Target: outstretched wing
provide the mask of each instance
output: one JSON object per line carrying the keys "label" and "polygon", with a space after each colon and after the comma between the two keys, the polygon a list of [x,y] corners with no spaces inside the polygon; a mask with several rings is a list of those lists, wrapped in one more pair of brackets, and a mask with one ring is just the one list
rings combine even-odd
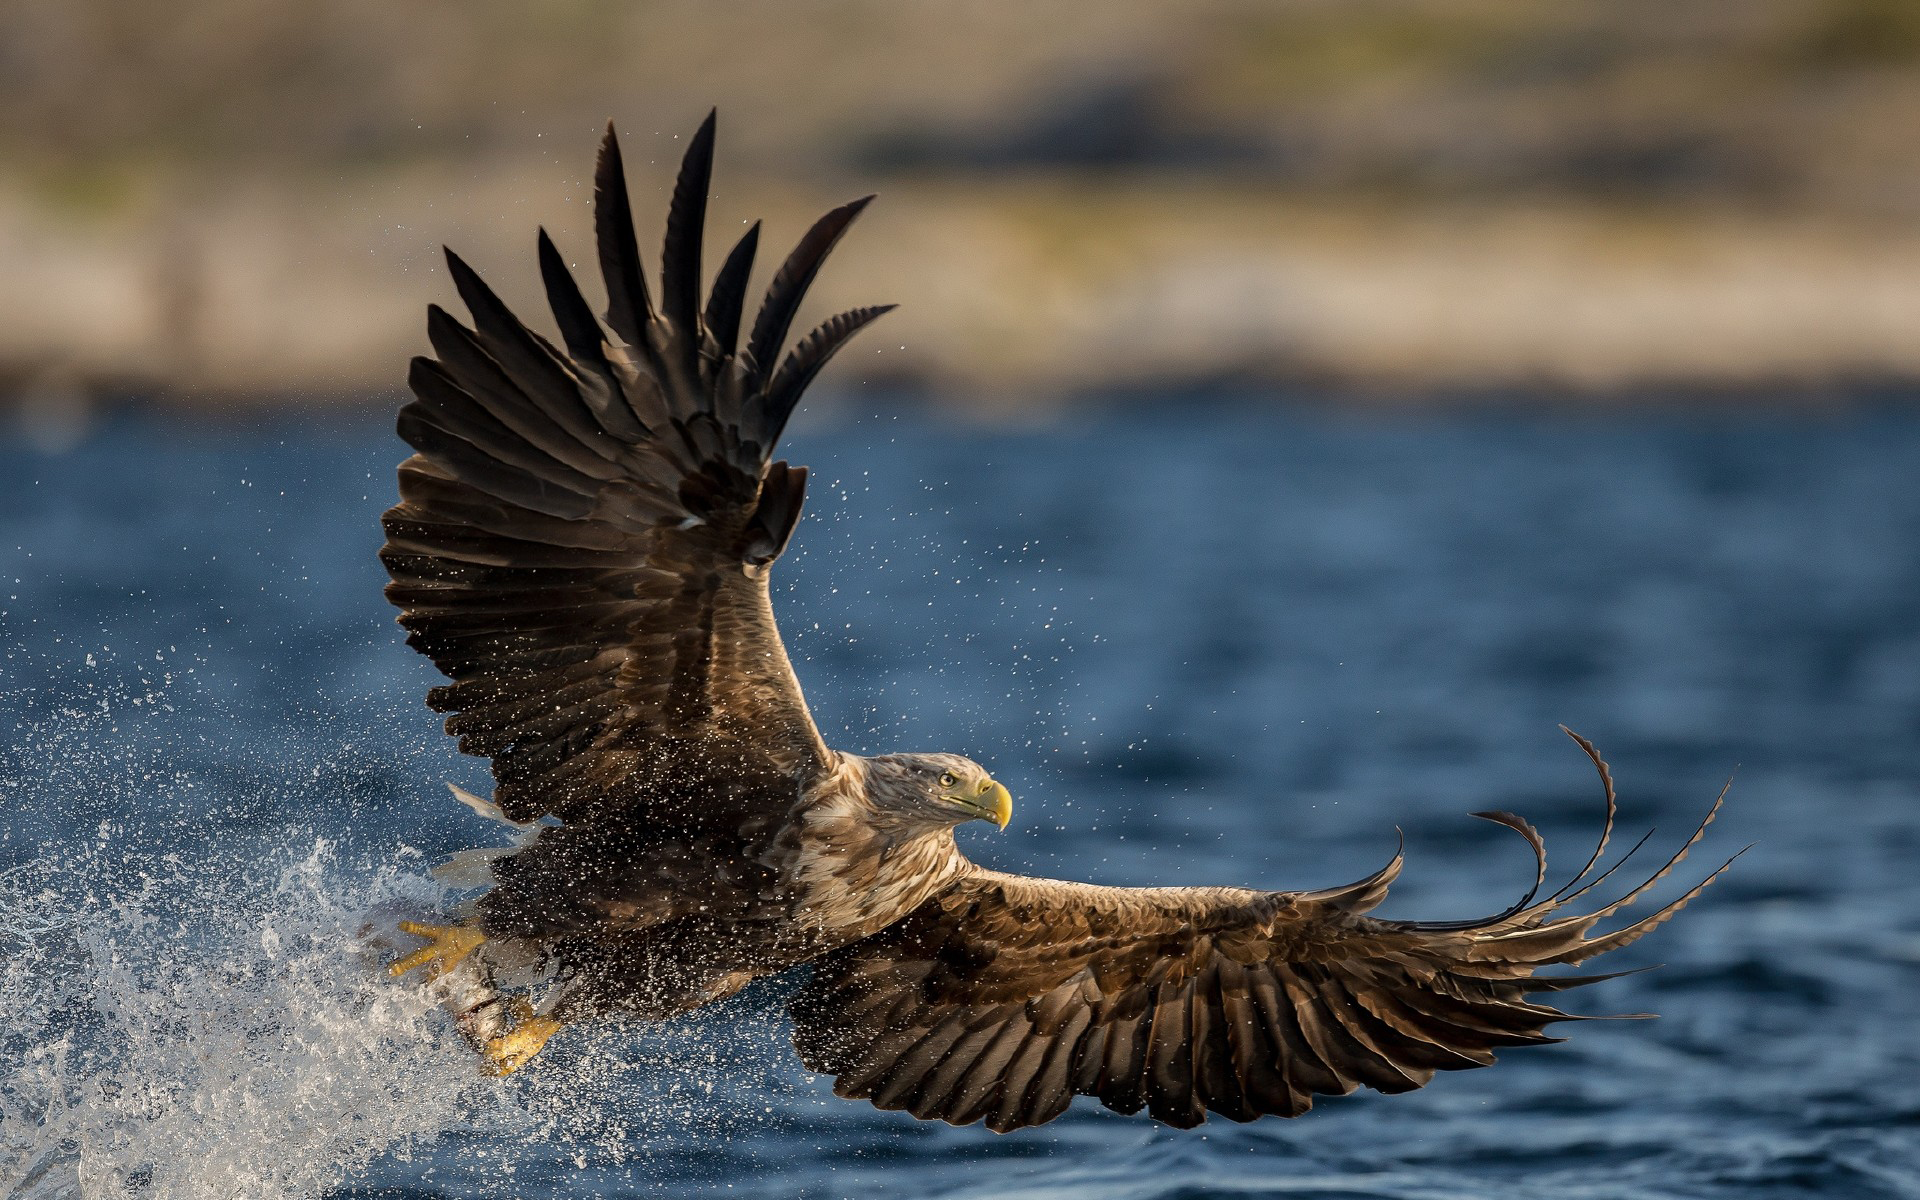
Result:
{"label": "outstretched wing", "polygon": [[[1636,924],[1595,938],[1587,933],[1669,871],[1705,831],[1701,828],[1659,873],[1621,900],[1581,916],[1552,919],[1553,910],[1597,883],[1581,885],[1600,853],[1557,895],[1477,922],[1411,923],[1368,918],[1402,865],[1400,858],[1359,884],[1321,892],[1279,893],[1220,888],[1121,889],[1046,881],[975,870],[898,924],[825,958],[792,1004],[796,1044],[810,1069],[837,1076],[835,1092],[915,1115],[1004,1131],[1050,1121],[1082,1094],[1124,1114],[1141,1110],[1177,1128],[1197,1125],[1211,1112],[1237,1121],[1306,1112],[1315,1094],[1344,1094],[1363,1084],[1386,1093],[1422,1087],[1436,1071],[1489,1065],[1499,1047],[1555,1041],[1543,1027],[1571,1017],[1530,997],[1607,977],[1537,978],[1539,967],[1576,963],[1628,944],[1668,918],[1720,872]],[[1541,854],[1538,835],[1517,817],[1483,813],[1522,832]]]}
{"label": "outstretched wing", "polygon": [[702,231],[712,160],[714,118],[710,115],[690,144],[670,206],[657,311],[642,273],[618,143],[609,125],[596,172],[595,219],[608,306],[601,325],[543,230],[538,260],[564,350],[526,328],[455,254],[447,254],[452,277],[475,323],[471,329],[435,305],[428,313],[435,358],[415,358],[398,432],[419,452],[399,467],[401,503],[384,514],[388,592],[414,645],[454,680],[428,696],[466,752],[493,758],[497,804],[515,821],[550,813],[569,819],[631,805],[664,770],[687,776],[691,754],[744,777],[804,779],[826,755],[777,632],[768,597],[768,568],[785,548],[801,512],[807,472],[770,456],[802,390],[838,347],[886,308],[864,308],[829,319],[774,366],[804,292],[865,199],[832,211],[815,224],[774,276],[743,348],[737,343],[759,227],[752,227],[718,270],[704,311],[698,306]]}

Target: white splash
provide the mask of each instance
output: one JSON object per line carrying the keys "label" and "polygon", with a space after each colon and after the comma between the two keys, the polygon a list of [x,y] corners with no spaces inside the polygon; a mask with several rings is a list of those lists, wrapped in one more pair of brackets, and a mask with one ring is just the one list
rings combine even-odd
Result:
{"label": "white splash", "polygon": [[[585,1187],[642,1186],[723,1160],[741,1137],[792,1123],[823,1102],[797,1070],[778,1005],[737,998],[717,1012],[659,1027],[606,1022],[562,1031],[534,1069],[487,1079],[446,1013],[414,984],[392,981],[383,964],[418,942],[393,933],[396,920],[450,912],[459,882],[431,878],[428,858],[408,848],[343,853],[341,843],[380,847],[378,804],[367,821],[334,793],[408,769],[402,751],[316,736],[320,720],[273,739],[201,689],[162,702],[109,685],[75,698],[0,689],[0,707],[20,713],[12,740],[0,739],[0,1196],[15,1200],[315,1200],[353,1182],[519,1197]],[[155,747],[186,746],[193,754],[156,755]]]}
{"label": "white splash", "polygon": [[323,840],[302,856],[281,853],[250,865],[85,849],[63,863],[41,858],[0,876],[0,1194],[43,1200],[104,1200],[121,1197],[311,1196],[362,1171],[378,1157],[409,1157],[443,1130],[499,1118],[500,1107],[481,1098],[473,1060],[441,1013],[416,989],[391,985],[364,939],[372,919],[391,910],[433,911],[444,897],[433,884],[400,864],[347,873]]}

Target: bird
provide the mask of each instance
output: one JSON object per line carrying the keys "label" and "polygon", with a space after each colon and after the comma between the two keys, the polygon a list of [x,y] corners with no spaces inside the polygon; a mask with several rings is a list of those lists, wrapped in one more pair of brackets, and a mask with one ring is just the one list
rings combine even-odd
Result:
{"label": "bird", "polygon": [[399,503],[385,513],[382,558],[407,641],[450,679],[427,697],[465,753],[491,759],[494,796],[461,798],[516,828],[512,846],[468,851],[453,864],[484,891],[446,916],[400,923],[424,944],[389,965],[396,978],[421,971],[479,1050],[482,1069],[500,1076],[526,1067],[561,1028],[593,1020],[662,1020],[725,1000],[755,979],[791,971],[804,978],[787,1002],[800,1061],[842,1097],[1001,1133],[1052,1121],[1081,1096],[1177,1127],[1305,1113],[1318,1095],[1415,1090],[1441,1071],[1491,1065],[1498,1049],[1562,1040],[1543,1031],[1570,1016],[1537,998],[1606,977],[1538,975],[1626,946],[1668,919],[1732,864],[1723,865],[1663,907],[1610,933],[1593,931],[1663,877],[1699,842],[1727,792],[1660,871],[1616,901],[1562,915],[1620,865],[1596,875],[1618,813],[1611,771],[1591,742],[1569,731],[1599,774],[1606,805],[1601,837],[1580,873],[1544,899],[1545,847],[1534,826],[1508,811],[1474,814],[1514,829],[1534,851],[1534,884],[1519,902],[1483,920],[1423,922],[1373,918],[1404,858],[1348,886],[1290,892],[1243,887],[1112,887],[1003,874],[968,860],[953,832],[973,820],[1008,827],[1011,793],[978,762],[953,753],[856,754],[830,748],[814,723],[776,625],[768,581],[800,518],[809,472],[773,455],[804,391],[835,353],[892,306],[853,307],[786,345],[804,294],[870,195],[826,212],[775,269],[749,325],[746,300],[761,227],[749,225],[700,292],[716,123],[711,112],[688,143],[668,207],[656,298],[642,263],[617,133],[609,122],[595,170],[593,224],[606,306],[597,314],[543,228],[536,255],[558,342],[525,326],[456,253],[445,258],[470,326],[433,304],[426,325],[434,356],[413,359],[397,433],[415,452],[398,466]]}

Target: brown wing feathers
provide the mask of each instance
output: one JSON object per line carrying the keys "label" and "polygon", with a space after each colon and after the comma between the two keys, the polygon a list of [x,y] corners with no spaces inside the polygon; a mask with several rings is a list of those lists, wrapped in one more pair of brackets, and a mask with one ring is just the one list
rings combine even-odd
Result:
{"label": "brown wing feathers", "polygon": [[[427,326],[435,357],[415,359],[398,430],[417,452],[399,468],[401,502],[385,515],[388,593],[413,644],[451,678],[428,697],[467,752],[492,757],[499,805],[516,821],[551,813],[573,821],[671,799],[676,818],[711,831],[700,811],[790,796],[826,756],[780,642],[767,593],[767,568],[787,547],[803,507],[807,473],[770,455],[801,393],[835,352],[886,308],[858,308],[825,321],[776,364],[806,290],[866,198],[822,216],[778,269],[740,346],[758,224],[726,256],[701,307],[702,229],[711,179],[714,127],[711,114],[691,141],[670,204],[656,311],[640,258],[618,143],[610,126],[595,173],[595,230],[607,305],[602,325],[544,230],[537,255],[561,348],[524,326],[466,264],[449,251],[448,267],[473,326],[431,306]],[[895,925],[823,958],[793,1002],[796,1044],[810,1068],[837,1075],[836,1091],[921,1116],[1006,1130],[1053,1119],[1079,1094],[1184,1128],[1215,1112],[1232,1120],[1305,1112],[1315,1095],[1416,1089],[1436,1072],[1489,1064],[1500,1047],[1551,1041],[1544,1028],[1570,1016],[1530,998],[1610,976],[1536,978],[1539,968],[1580,962],[1633,942],[1685,905],[1726,867],[1639,922],[1595,937],[1588,934],[1664,877],[1700,839],[1721,801],[1657,874],[1616,901],[1577,916],[1554,916],[1619,869],[1593,874],[1612,836],[1616,806],[1610,771],[1591,745],[1575,736],[1602,777],[1608,812],[1599,842],[1576,877],[1544,899],[1545,849],[1534,827],[1509,812],[1475,814],[1515,829],[1536,854],[1534,886],[1506,911],[1477,921],[1418,923],[1371,919],[1403,860],[1351,885],[1314,892],[1099,888],[971,871]]]}
{"label": "brown wing feathers", "polygon": [[[1725,866],[1646,919],[1600,938],[1585,935],[1669,871],[1700,840],[1706,821],[1657,875],[1619,901],[1575,918],[1550,919],[1597,863],[1614,822],[1611,777],[1590,744],[1578,738],[1602,774],[1609,812],[1600,847],[1562,893],[1476,922],[1419,923],[1376,920],[1362,915],[1382,899],[1402,860],[1355,885],[1318,892],[1266,893],[1234,889],[1111,889],[975,872],[897,925],[824,959],[793,1003],[797,1046],[810,1068],[837,1076],[836,1093],[961,1124],[981,1120],[1002,1131],[1052,1120],[1080,1093],[1126,1114],[1145,1108],[1158,1120],[1186,1128],[1215,1113],[1233,1120],[1304,1113],[1315,1094],[1345,1094],[1362,1085],[1388,1093],[1420,1088],[1438,1071],[1488,1065],[1501,1047],[1556,1041],[1543,1030],[1555,1021],[1579,1019],[1530,998],[1612,976],[1534,978],[1540,967],[1578,962],[1634,941],[1696,896]],[[1512,818],[1541,857],[1537,833]]]}
{"label": "brown wing feathers", "polygon": [[760,223],[755,221],[730,252],[716,276],[710,294],[703,324],[710,338],[709,351],[715,359],[727,359],[736,353],[746,289],[758,246]]}
{"label": "brown wing feathers", "polygon": [[711,177],[714,127],[711,114],[690,143],[670,204],[657,312],[641,264],[617,139],[609,126],[595,177],[595,226],[607,303],[604,329],[545,231],[538,239],[539,268],[564,350],[525,327],[459,256],[448,253],[450,275],[473,320],[471,329],[435,305],[427,323],[435,357],[415,359],[398,431],[419,452],[400,467],[401,503],[385,514],[389,592],[412,643],[453,679],[429,696],[467,752],[493,757],[501,807],[520,821],[548,812],[570,818],[634,802],[646,788],[646,765],[691,740],[721,741],[776,777],[806,770],[824,754],[774,628],[763,569],[787,546],[804,501],[806,471],[768,459],[799,392],[834,351],[881,310],[843,313],[803,340],[776,373],[767,370],[820,263],[865,201],[835,210],[814,227],[772,281],[745,353],[736,350],[759,227],[751,229],[721,267],[703,312],[700,304],[701,234]]}

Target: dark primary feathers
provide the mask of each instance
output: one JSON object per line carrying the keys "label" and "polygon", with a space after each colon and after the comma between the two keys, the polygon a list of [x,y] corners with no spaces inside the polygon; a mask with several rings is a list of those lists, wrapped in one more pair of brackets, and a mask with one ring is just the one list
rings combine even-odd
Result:
{"label": "dark primary feathers", "polygon": [[825,755],[773,623],[764,568],[783,551],[804,503],[806,473],[770,456],[801,389],[848,338],[885,309],[860,309],[827,322],[770,373],[800,301],[828,250],[865,201],[836,210],[809,232],[773,281],[754,321],[750,353],[735,352],[757,231],[751,231],[722,268],[704,313],[699,304],[700,247],[714,141],[711,115],[694,138],[674,191],[656,312],[641,267],[617,140],[609,126],[596,175],[596,231],[608,305],[604,330],[544,230],[539,237],[539,265],[565,352],[524,326],[465,263],[449,251],[448,265],[474,326],[433,307],[428,326],[436,357],[415,359],[398,431],[419,452],[400,467],[401,503],[384,516],[389,589],[410,641],[454,680],[429,696],[467,752],[492,758],[502,810],[522,821],[548,812],[568,819],[632,804],[669,757],[684,776],[687,745],[791,782],[818,768]]}
{"label": "dark primary feathers", "polygon": [[924,1117],[1010,1129],[1057,1117],[1077,1094],[1178,1125],[1304,1112],[1317,1094],[1418,1088],[1436,1071],[1489,1064],[1497,1048],[1552,1040],[1542,1030],[1567,1016],[1533,998],[1591,980],[1534,974],[1623,947],[1671,915],[1714,876],[1642,921],[1596,937],[1590,932],[1667,872],[1702,834],[1626,898],[1576,917],[1554,915],[1612,873],[1589,879],[1613,830],[1614,796],[1605,762],[1579,739],[1606,784],[1607,825],[1575,880],[1536,902],[1545,856],[1538,834],[1511,813],[1479,814],[1519,831],[1537,854],[1536,887],[1511,909],[1483,920],[1421,923],[1370,918],[1401,862],[1351,886],[1307,893],[1215,888],[1119,889],[1015,877],[976,868],[953,847],[950,814],[920,830],[912,814],[953,812],[932,800],[887,812],[876,800],[912,777],[911,755],[862,759],[828,750],[812,722],[773,621],[767,571],[791,539],[805,498],[807,471],[771,456],[802,392],[835,352],[886,308],[856,308],[825,321],[780,358],[805,291],[866,199],[822,216],[774,273],[750,325],[744,308],[760,232],[754,225],[723,260],[701,305],[701,236],[714,152],[711,115],[692,140],[671,200],[656,310],[633,225],[618,143],[609,127],[595,175],[595,224],[606,307],[602,323],[543,230],[537,259],[563,350],[523,325],[457,255],[447,264],[473,324],[430,308],[431,358],[415,358],[398,431],[418,452],[400,466],[401,503],[384,515],[389,591],[410,641],[452,679],[428,697],[466,752],[492,758],[498,806],[513,820],[561,819],[495,862],[494,887],[476,908],[486,935],[556,941],[575,954],[578,1011],[680,1012],[726,994],[752,976],[813,959],[813,978],[792,1000],[796,1043],[810,1068],[837,1076],[836,1091]]}
{"label": "dark primary feathers", "polygon": [[[1586,936],[1669,871],[1701,837],[1720,800],[1681,850],[1641,887],[1593,912],[1555,919],[1554,910],[1582,893],[1612,829],[1614,797],[1606,766],[1588,742],[1576,737],[1606,780],[1607,822],[1599,844],[1581,873],[1556,895],[1476,922],[1426,923],[1369,919],[1402,866],[1398,854],[1381,872],[1345,888],[1294,893],[1225,888],[1113,888],[1018,877],[976,868],[896,925],[826,957],[792,1003],[797,1045],[809,1068],[837,1076],[836,1093],[929,1118],[1005,1131],[1050,1121],[1080,1094],[1184,1129],[1214,1113],[1236,1121],[1305,1113],[1315,1095],[1343,1095],[1362,1085],[1390,1094],[1422,1087],[1436,1071],[1490,1065],[1500,1047],[1558,1041],[1541,1031],[1553,1021],[1581,1020],[1531,998],[1611,976],[1535,977],[1541,967],[1578,963],[1637,940],[1699,894],[1726,866],[1653,914],[1608,935]],[[1545,861],[1537,834],[1511,814],[1483,814],[1519,829]]]}

